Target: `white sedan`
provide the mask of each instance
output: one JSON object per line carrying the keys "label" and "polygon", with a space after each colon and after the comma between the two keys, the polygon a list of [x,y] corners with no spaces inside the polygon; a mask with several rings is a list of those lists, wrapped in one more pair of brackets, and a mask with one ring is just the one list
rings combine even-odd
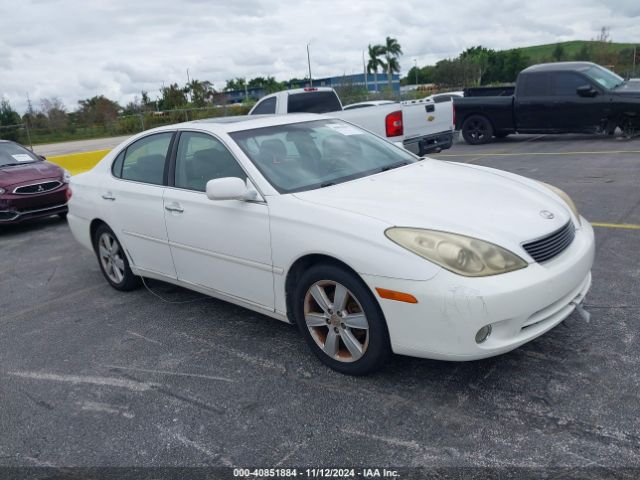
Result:
{"label": "white sedan", "polygon": [[507,352],[547,332],[578,308],[590,287],[594,248],[594,232],[567,195],[554,187],[495,169],[419,158],[351,124],[322,116],[305,114],[292,116],[238,117],[203,120],[163,127],[141,133],[115,148],[92,171],[72,177],[68,221],[76,240],[94,251],[106,279],[115,289],[130,290],[140,285],[140,277],[159,279],[216,297],[298,326],[313,351],[326,365],[347,374],[365,374],[378,368],[394,353],[444,360],[474,360]]}

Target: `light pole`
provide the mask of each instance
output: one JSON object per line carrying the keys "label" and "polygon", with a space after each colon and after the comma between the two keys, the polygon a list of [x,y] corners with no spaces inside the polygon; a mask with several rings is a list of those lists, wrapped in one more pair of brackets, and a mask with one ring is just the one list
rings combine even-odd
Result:
{"label": "light pole", "polygon": [[311,88],[313,86],[312,81],[312,77],[310,60],[309,43],[306,46],[307,50],[308,62],[309,78],[310,86]]}

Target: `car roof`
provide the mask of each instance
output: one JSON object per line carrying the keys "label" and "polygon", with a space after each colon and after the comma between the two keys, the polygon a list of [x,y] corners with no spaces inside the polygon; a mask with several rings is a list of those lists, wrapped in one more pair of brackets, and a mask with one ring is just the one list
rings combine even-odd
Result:
{"label": "car roof", "polygon": [[546,63],[534,65],[527,68],[522,71],[522,73],[527,73],[547,71],[582,71],[597,65],[591,62],[554,62],[552,63]]}
{"label": "car roof", "polygon": [[210,131],[214,133],[225,133],[273,126],[305,122],[331,118],[325,115],[305,113],[295,113],[284,115],[252,115],[221,117],[216,117],[191,121],[168,125],[145,131],[145,133],[177,130],[175,129],[184,130],[193,129]]}

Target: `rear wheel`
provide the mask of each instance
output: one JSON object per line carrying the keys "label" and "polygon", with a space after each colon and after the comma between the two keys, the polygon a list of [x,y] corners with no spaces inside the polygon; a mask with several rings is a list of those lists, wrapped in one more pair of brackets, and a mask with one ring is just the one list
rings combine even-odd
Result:
{"label": "rear wheel", "polygon": [[94,249],[98,258],[98,261],[103,274],[111,286],[117,290],[126,291],[134,290],[140,286],[141,282],[140,278],[134,275],[131,270],[125,253],[114,233],[108,226],[103,224],[97,228],[94,237]]}
{"label": "rear wheel", "polygon": [[472,115],[464,121],[462,128],[462,136],[467,143],[473,145],[490,143],[493,136],[493,127],[486,117],[479,115]]}
{"label": "rear wheel", "polygon": [[303,336],[317,357],[326,365],[342,373],[353,375],[365,375],[382,367],[389,358],[391,351],[386,324],[382,313],[374,297],[364,283],[355,275],[345,269],[331,265],[316,265],[305,272],[297,284],[294,294],[294,305],[296,322]]}

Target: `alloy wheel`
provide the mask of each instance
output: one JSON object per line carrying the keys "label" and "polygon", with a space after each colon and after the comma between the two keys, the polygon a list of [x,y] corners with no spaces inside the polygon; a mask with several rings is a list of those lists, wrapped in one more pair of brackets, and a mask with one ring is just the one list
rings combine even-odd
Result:
{"label": "alloy wheel", "polygon": [[369,324],[363,308],[354,294],[343,285],[335,281],[329,280],[322,280],[312,284],[305,295],[304,304],[304,317],[306,325],[315,343],[326,355],[335,360],[346,363],[358,361],[365,353],[369,344]]}
{"label": "alloy wheel", "polygon": [[100,236],[98,242],[98,249],[100,261],[104,271],[107,276],[113,283],[120,284],[123,280],[125,276],[125,265],[123,256],[124,254],[118,242],[113,235],[107,232],[103,232]]}

